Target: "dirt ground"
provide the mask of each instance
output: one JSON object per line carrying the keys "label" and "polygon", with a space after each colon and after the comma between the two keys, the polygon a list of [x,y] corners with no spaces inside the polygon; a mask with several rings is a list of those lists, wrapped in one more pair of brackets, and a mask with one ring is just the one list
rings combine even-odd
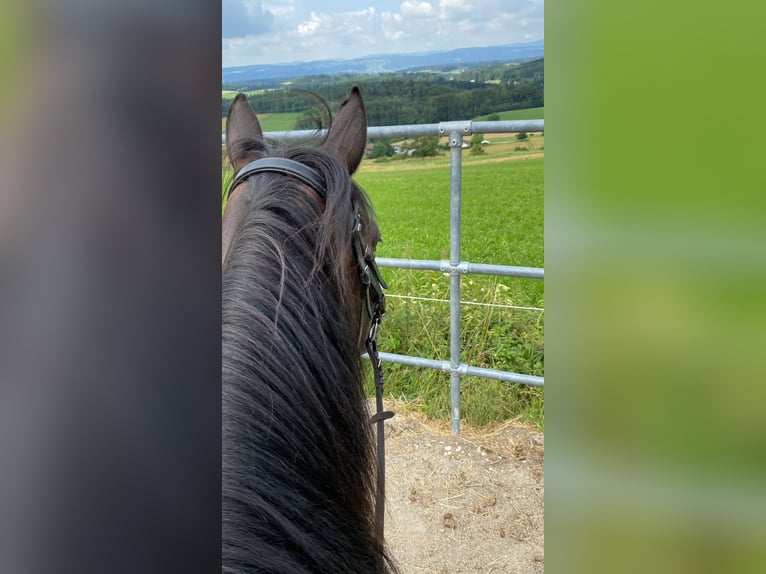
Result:
{"label": "dirt ground", "polygon": [[487,431],[478,432],[464,426],[459,437],[452,436],[448,428],[427,424],[416,414],[405,412],[394,403],[385,406],[398,414],[386,423],[386,517],[385,532],[387,543],[405,574],[500,573],[544,573],[544,435],[533,428],[515,423],[507,423]]}

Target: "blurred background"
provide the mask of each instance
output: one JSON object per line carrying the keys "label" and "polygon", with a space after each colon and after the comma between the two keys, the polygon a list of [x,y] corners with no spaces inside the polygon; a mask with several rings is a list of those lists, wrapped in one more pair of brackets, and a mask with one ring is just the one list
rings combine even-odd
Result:
{"label": "blurred background", "polygon": [[546,16],[546,293],[547,297],[546,566],[550,572],[762,572],[766,562],[766,368],[761,354],[766,345],[766,254],[761,134],[764,126],[761,85],[750,65],[765,51],[754,38],[765,10],[739,1],[726,7],[652,2],[629,6],[589,1],[576,3],[548,2]]}
{"label": "blurred background", "polygon": [[220,7],[201,2],[47,0],[28,3],[3,3],[0,23],[0,349],[0,572],[131,572],[215,570],[220,564],[220,332],[219,279],[220,223],[218,94]]}

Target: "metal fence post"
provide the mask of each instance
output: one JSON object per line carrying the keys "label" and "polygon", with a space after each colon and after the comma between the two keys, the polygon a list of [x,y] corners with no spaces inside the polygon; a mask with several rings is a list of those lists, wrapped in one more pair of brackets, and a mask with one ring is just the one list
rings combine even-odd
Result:
{"label": "metal fence post", "polygon": [[451,432],[456,435],[460,433],[460,389],[461,377],[458,371],[461,363],[460,324],[460,297],[461,279],[458,269],[461,259],[461,196],[462,162],[462,135],[457,131],[453,131],[450,135],[450,159],[451,181],[450,206],[450,342],[450,365],[451,369],[450,384],[451,406]]}

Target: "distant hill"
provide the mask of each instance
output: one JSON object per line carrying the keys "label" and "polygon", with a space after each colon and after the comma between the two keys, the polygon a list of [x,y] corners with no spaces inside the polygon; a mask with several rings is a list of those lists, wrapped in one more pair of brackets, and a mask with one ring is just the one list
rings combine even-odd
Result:
{"label": "distant hill", "polygon": [[499,46],[464,48],[447,51],[370,56],[353,59],[340,59],[282,64],[256,65],[222,68],[222,82],[244,82],[256,80],[285,79],[304,76],[355,73],[374,74],[423,69],[434,67],[454,66],[504,61],[519,61],[544,56],[544,40],[533,42]]}

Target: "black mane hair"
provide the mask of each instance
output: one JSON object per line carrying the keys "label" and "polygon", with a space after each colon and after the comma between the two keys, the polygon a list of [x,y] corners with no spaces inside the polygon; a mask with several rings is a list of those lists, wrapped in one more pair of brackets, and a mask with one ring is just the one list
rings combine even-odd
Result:
{"label": "black mane hair", "polygon": [[235,143],[253,159],[276,155],[293,159],[313,168],[327,183],[325,205],[315,192],[292,177],[268,173],[255,174],[244,184],[252,187],[253,202],[232,244],[223,269],[222,302],[222,416],[223,422],[222,499],[223,572],[339,573],[344,572],[379,573],[397,570],[374,533],[375,456],[368,410],[363,387],[359,345],[359,276],[352,253],[352,230],[355,206],[373,243],[379,239],[370,205],[363,191],[353,183],[344,164],[322,148],[281,148],[270,151],[258,138]]}

